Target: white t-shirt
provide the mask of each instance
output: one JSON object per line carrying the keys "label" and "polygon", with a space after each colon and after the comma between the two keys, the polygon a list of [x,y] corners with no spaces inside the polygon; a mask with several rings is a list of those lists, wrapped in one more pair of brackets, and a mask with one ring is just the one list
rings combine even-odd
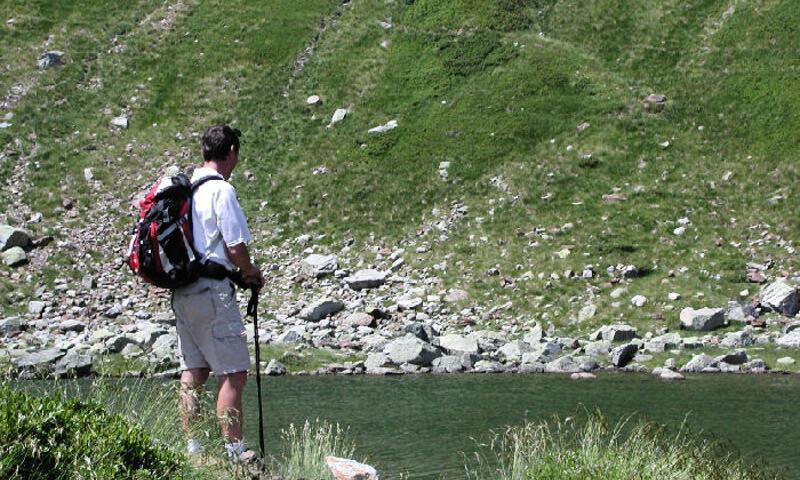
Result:
{"label": "white t-shirt", "polygon": [[195,192],[193,199],[192,214],[194,246],[203,258],[216,262],[231,270],[236,269],[226,254],[225,245],[229,247],[239,244],[251,242],[251,238],[245,217],[237,198],[235,188],[222,178],[221,174],[210,168],[200,167],[195,170],[191,179],[193,183],[208,176],[217,176],[219,180],[209,180],[199,187]]}

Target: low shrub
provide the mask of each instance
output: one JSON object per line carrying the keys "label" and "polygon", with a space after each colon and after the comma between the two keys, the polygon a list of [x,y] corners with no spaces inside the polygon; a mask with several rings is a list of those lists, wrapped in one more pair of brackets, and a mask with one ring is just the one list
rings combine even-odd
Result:
{"label": "low shrub", "polygon": [[684,427],[674,433],[655,423],[643,421],[633,424],[628,420],[611,426],[601,414],[593,414],[584,422],[576,422],[573,418],[547,423],[527,423],[518,427],[511,427],[496,435],[486,444],[467,468],[469,480],[646,480],[755,480],[780,478],[775,474],[747,463],[720,444],[689,433]]}
{"label": "low shrub", "polygon": [[177,476],[183,467],[182,456],[170,449],[157,445],[152,436],[141,427],[130,422],[118,414],[110,413],[99,402],[66,397],[60,393],[38,396],[2,385],[0,389],[0,449],[0,478],[37,479],[107,478],[124,479],[161,479]]}

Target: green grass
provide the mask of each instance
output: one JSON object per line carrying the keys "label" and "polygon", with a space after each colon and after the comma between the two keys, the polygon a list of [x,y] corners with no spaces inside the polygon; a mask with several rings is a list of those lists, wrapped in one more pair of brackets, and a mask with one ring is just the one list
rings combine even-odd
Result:
{"label": "green grass", "polygon": [[[406,247],[408,264],[422,269],[447,260],[439,275],[443,288],[466,288],[474,302],[490,307],[512,301],[513,307],[486,327],[523,319],[553,322],[569,332],[584,333],[601,324],[625,320],[645,330],[676,325],[680,306],[720,306],[744,289],[745,262],[773,259],[776,270],[798,271],[794,255],[783,242],[798,237],[798,197],[792,193],[800,126],[800,81],[792,69],[800,10],[789,1],[640,0],[635,6],[608,0],[592,2],[539,0],[352,2],[320,35],[301,72],[293,60],[317,34],[320,20],[336,11],[338,1],[304,0],[297,2],[186,2],[169,30],[139,24],[148,13],[160,19],[166,10],[162,3],[146,1],[83,9],[45,4],[3,5],[23,23],[0,26],[6,44],[1,61],[11,66],[0,87],[31,76],[33,49],[51,31],[69,55],[67,65],[38,74],[37,83],[14,111],[13,128],[0,131],[0,142],[27,156],[36,144],[23,199],[45,214],[45,229],[62,218],[57,208],[65,191],[76,197],[81,214],[89,216],[97,194],[112,198],[104,218],[116,225],[130,219],[126,198],[146,186],[161,168],[174,163],[185,166],[198,160],[197,134],[212,122],[230,121],[244,131],[241,169],[254,172],[257,182],[233,178],[256,235],[256,248],[279,244],[302,233],[326,234],[322,248],[337,249],[343,239],[353,237],[355,253],[371,258],[370,246]],[[455,200],[471,209],[439,242],[437,230],[418,238],[420,226],[435,223],[434,207],[446,213]],[[631,281],[621,299],[611,299],[607,266],[635,264],[646,275]],[[656,115],[642,112],[641,100],[652,92],[668,96],[665,112]],[[108,121],[127,107],[132,111],[130,130],[113,132]],[[588,301],[599,307],[592,324],[576,325],[571,321]],[[591,264],[601,275],[589,281],[563,278],[565,270],[579,271]],[[381,136],[367,135],[367,129],[395,118],[400,127]],[[3,311],[14,311],[10,280],[2,278]],[[96,193],[82,180],[84,167],[91,167],[102,184]],[[333,110],[350,107],[349,117],[333,128],[326,128]],[[115,36],[128,47],[121,54],[105,54]],[[106,247],[124,244],[124,230],[100,242]],[[601,196],[618,190],[628,200],[604,204]],[[642,309],[631,308],[629,299],[639,293],[650,299]],[[692,221],[683,236],[671,233],[684,216]],[[448,182],[437,176],[441,161],[451,161]],[[671,290],[684,295],[672,311],[666,308]],[[307,107],[306,96],[322,95],[323,106]],[[100,90],[84,88],[92,76],[104,79]],[[0,175],[9,176],[15,155],[4,160]],[[423,241],[433,245],[428,254],[411,253]],[[501,270],[499,278],[484,275],[491,266]],[[320,164],[328,168],[326,175],[311,174]],[[566,247],[571,253],[563,259],[555,254]],[[575,128],[584,121],[591,126],[581,133]],[[391,30],[378,25],[391,18]]]}
{"label": "green grass", "polygon": [[586,419],[572,417],[552,422],[530,423],[517,427],[511,427],[493,437],[489,444],[483,444],[483,452],[468,464],[467,471],[469,479],[516,480],[548,479],[625,480],[633,478],[644,480],[667,479],[673,480],[694,479],[757,479],[780,478],[774,474],[745,463],[725,446],[688,431],[686,426],[676,431],[670,431],[661,425],[644,421],[624,420],[613,426],[597,412]]}

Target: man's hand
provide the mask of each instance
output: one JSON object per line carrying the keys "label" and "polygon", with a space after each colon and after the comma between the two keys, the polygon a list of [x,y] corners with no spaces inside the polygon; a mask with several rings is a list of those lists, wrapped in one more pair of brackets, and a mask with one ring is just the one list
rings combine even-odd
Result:
{"label": "man's hand", "polygon": [[257,267],[251,264],[251,269],[243,272],[243,279],[246,284],[253,287],[258,291],[265,285],[266,281],[261,270]]}
{"label": "man's hand", "polygon": [[265,285],[265,279],[260,269],[251,263],[249,252],[246,244],[241,243],[236,245],[226,247],[228,256],[232,263],[238,267],[242,273],[243,281],[247,284],[259,290]]}

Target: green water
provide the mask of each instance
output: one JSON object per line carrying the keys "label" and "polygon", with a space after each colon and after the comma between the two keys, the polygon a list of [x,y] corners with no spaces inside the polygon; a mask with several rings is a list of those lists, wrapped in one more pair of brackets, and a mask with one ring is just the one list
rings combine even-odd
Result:
{"label": "green water", "polygon": [[[265,379],[263,383],[268,448],[275,448],[279,429],[308,419],[321,418],[349,426],[359,457],[368,457],[385,479],[397,479],[401,473],[412,479],[463,479],[464,452],[468,454],[475,449],[475,439],[487,438],[487,431],[529,420],[545,419],[555,414],[565,416],[597,407],[612,420],[638,412],[655,421],[678,425],[687,417],[690,424],[734,445],[752,458],[766,461],[770,466],[787,470],[787,478],[800,479],[800,414],[800,376],[772,376],[711,375],[692,377],[683,382],[664,382],[647,375],[609,374],[592,381],[574,381],[562,376],[546,375],[478,375],[374,377],[297,377]],[[251,445],[257,445],[256,382],[250,381],[245,399],[246,431]]]}

